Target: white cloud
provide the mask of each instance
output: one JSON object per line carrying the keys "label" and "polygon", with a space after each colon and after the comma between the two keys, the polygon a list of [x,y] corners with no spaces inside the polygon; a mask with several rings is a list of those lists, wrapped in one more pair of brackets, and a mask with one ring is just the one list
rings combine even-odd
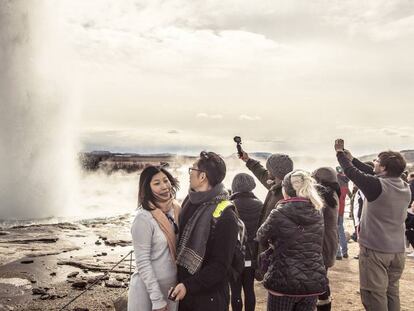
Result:
{"label": "white cloud", "polygon": [[257,116],[241,115],[239,116],[239,120],[257,121],[261,120],[261,117]]}
{"label": "white cloud", "polygon": [[[62,20],[66,22],[65,34],[77,60],[85,96],[83,127],[102,125],[106,128],[135,127],[150,129],[159,124],[197,136],[221,137],[239,135],[256,140],[271,140],[276,131],[282,141],[294,137],[301,149],[311,150],[316,143],[330,146],[333,138],[342,134],[356,140],[354,145],[362,150],[367,144],[403,146],[414,143],[410,132],[399,130],[394,136],[382,129],[410,123],[409,114],[400,112],[409,110],[413,100],[414,60],[411,56],[414,52],[414,3],[410,0],[345,1],[339,0],[292,1],[280,0],[252,2],[248,0],[200,1],[173,0],[169,1],[127,0],[120,2],[109,0],[68,0],[64,2]],[[204,126],[206,122],[224,119],[237,122],[217,122],[213,128]],[[339,128],[337,120],[347,120],[349,128]],[[300,117],[300,126],[290,126]],[[259,128],[255,122],[246,121],[263,121]],[[269,144],[263,143],[262,148],[268,148]],[[285,148],[294,148],[288,145],[281,145]]]}
{"label": "white cloud", "polygon": [[223,119],[223,115],[219,114],[211,114],[203,113],[199,113],[195,116],[198,118],[202,118],[217,119]]}

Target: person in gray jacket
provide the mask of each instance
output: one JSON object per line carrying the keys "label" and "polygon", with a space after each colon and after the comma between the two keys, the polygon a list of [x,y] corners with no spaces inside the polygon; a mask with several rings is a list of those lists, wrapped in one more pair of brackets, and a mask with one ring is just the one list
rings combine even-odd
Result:
{"label": "person in gray jacket", "polygon": [[[258,226],[260,227],[265,221],[278,202],[283,199],[282,188],[282,183],[284,176],[293,170],[293,162],[287,154],[276,153],[271,155],[266,162],[266,168],[262,166],[260,162],[249,157],[249,155],[243,150],[240,158],[245,162],[247,167],[258,179],[268,191],[259,217]],[[262,280],[264,276],[258,268],[256,271],[255,278],[260,281]],[[258,250],[258,255],[265,250],[260,244]]]}
{"label": "person in gray jacket", "polygon": [[132,225],[131,231],[135,257],[136,269],[131,279],[128,297],[128,311],[177,311],[177,303],[168,299],[168,292],[171,287],[175,286],[177,270],[175,262],[176,256],[176,235],[178,231],[177,223],[180,207],[174,198],[179,186],[178,182],[165,168],[150,166],[143,170],[140,177],[138,201],[139,209]]}
{"label": "person in gray jacket", "polygon": [[405,251],[404,222],[406,217],[407,207],[411,199],[411,194],[408,184],[400,178],[406,166],[406,162],[401,153],[392,151],[380,152],[374,162],[374,169],[353,157],[350,152],[344,149],[344,143],[343,139],[337,139],[334,146],[338,161],[348,178],[362,191],[365,196],[360,225],[359,245],[360,244],[359,264],[361,300],[366,310],[379,311],[395,311],[400,310],[399,290],[399,280],[404,269],[405,261]]}

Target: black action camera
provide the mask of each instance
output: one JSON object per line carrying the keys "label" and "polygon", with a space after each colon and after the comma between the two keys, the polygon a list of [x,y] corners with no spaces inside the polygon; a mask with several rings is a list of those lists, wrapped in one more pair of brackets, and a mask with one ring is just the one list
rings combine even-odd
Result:
{"label": "black action camera", "polygon": [[168,296],[168,299],[172,301],[176,301],[176,297],[174,296],[173,295],[173,291],[172,289]]}
{"label": "black action camera", "polygon": [[236,145],[239,157],[242,157],[243,155],[242,149],[241,146],[241,137],[239,136],[235,136],[233,139],[235,143],[236,141],[237,147]]}

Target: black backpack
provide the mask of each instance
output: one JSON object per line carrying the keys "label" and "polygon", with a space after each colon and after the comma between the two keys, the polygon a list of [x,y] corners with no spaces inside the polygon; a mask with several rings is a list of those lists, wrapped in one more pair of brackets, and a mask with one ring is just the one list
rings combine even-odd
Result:
{"label": "black backpack", "polygon": [[217,222],[223,211],[228,207],[232,208],[236,216],[239,229],[238,232],[238,238],[236,244],[232,261],[231,266],[229,277],[231,281],[235,282],[240,278],[243,271],[245,267],[245,257],[247,241],[246,229],[244,223],[240,218],[236,209],[232,202],[226,200],[219,203],[213,213],[211,228],[211,231],[214,236],[214,230]]}

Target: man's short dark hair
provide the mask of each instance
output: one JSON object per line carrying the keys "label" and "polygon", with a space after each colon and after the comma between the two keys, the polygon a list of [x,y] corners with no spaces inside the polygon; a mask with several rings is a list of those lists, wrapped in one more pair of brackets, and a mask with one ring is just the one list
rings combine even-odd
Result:
{"label": "man's short dark hair", "polygon": [[404,171],[406,167],[406,161],[400,152],[389,151],[386,151],[379,153],[378,157],[379,161],[379,164],[384,167],[385,167],[385,172],[386,170],[388,176],[393,177],[400,177],[401,175]]}
{"label": "man's short dark hair", "polygon": [[214,187],[215,186],[223,181],[226,174],[226,166],[224,161],[217,153],[203,151],[200,153],[200,157],[197,163],[198,168],[206,173],[209,184]]}

